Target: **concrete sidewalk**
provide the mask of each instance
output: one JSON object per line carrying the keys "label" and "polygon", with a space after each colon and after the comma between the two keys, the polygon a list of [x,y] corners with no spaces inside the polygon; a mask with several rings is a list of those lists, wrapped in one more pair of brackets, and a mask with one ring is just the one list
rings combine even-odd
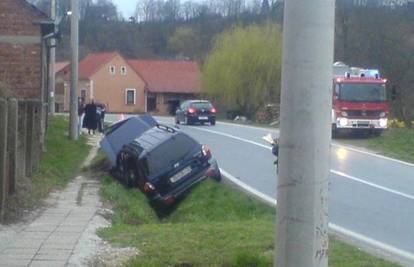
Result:
{"label": "concrete sidewalk", "polygon": [[[0,245],[0,266],[51,266],[55,267],[64,266],[83,266],[87,265],[87,258],[94,255],[100,239],[93,237],[97,228],[109,225],[99,214],[102,204],[99,198],[99,181],[87,178],[82,176],[77,176],[63,191],[52,193],[46,202],[48,207],[34,221],[29,224],[18,227],[14,233],[3,236]],[[90,143],[93,147],[84,165],[89,165],[96,154],[98,147],[99,137],[93,137]],[[90,233],[93,233],[92,238]]]}

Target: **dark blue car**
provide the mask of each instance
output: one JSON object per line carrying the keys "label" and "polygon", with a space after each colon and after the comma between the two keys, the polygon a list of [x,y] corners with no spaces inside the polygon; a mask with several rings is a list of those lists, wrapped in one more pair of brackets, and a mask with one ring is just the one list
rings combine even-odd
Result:
{"label": "dark blue car", "polygon": [[[201,181],[207,178],[212,178],[218,181],[222,178],[216,160],[213,158],[209,149],[206,145],[202,145],[190,136],[174,128],[158,124],[155,126],[147,129],[139,134],[134,140],[129,142],[122,147],[117,154],[114,166],[114,175],[125,184],[131,187],[138,187],[153,202],[165,205],[171,205],[186,191]],[[118,142],[120,138],[115,138]]]}

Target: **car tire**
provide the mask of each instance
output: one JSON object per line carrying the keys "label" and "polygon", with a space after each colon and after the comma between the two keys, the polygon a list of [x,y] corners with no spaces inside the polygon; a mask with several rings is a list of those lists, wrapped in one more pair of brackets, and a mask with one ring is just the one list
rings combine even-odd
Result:
{"label": "car tire", "polygon": [[216,182],[221,182],[222,180],[222,176],[220,170],[219,170],[216,176],[212,177]]}
{"label": "car tire", "polygon": [[137,184],[137,182],[135,178],[136,178],[132,170],[131,171],[130,167],[126,173],[125,178],[125,184],[129,187],[135,187]]}

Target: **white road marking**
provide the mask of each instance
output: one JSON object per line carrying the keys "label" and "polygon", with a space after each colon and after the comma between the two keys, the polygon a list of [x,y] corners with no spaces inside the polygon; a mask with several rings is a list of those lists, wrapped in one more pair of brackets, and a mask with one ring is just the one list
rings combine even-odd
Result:
{"label": "white road marking", "polygon": [[341,145],[336,143],[333,143],[332,146],[340,148],[342,148],[356,152],[372,156],[386,160],[392,161],[401,164],[406,165],[412,167],[414,167],[414,164],[392,158],[377,154],[367,151],[362,150],[354,147]]}
{"label": "white road marking", "polygon": [[[379,158],[386,160],[388,160],[405,165],[412,167],[414,167],[414,164],[404,161],[385,156],[374,153],[367,151],[362,150],[351,146],[343,145],[336,143],[332,143],[332,146],[336,147],[343,148],[356,152],[363,154],[364,154]],[[238,127],[255,129],[260,130],[266,131],[273,130],[278,134],[279,130],[270,128],[255,126],[251,126],[233,123],[219,122],[216,123],[218,124],[229,125]]]}
{"label": "white road marking", "polygon": [[345,236],[350,237],[361,242],[373,247],[394,255],[395,255],[410,262],[411,267],[414,262],[414,254],[411,253],[407,251],[399,249],[395,247],[384,243],[379,241],[363,235],[349,230],[338,225],[331,223],[329,223],[329,227],[335,234],[335,232]]}
{"label": "white road marking", "polygon": [[395,190],[379,185],[374,183],[368,182],[359,178],[346,174],[345,173],[333,170],[330,172],[348,179],[353,180],[358,182],[375,188],[394,194],[399,195],[399,196],[413,200],[414,200],[414,196]]}
{"label": "white road marking", "polygon": [[240,127],[253,129],[258,130],[268,131],[272,130],[276,132],[280,131],[276,128],[273,128],[269,126],[268,128],[266,127],[255,126],[239,124],[236,123],[222,122],[217,121],[216,124],[220,124],[224,125],[235,126]]}
{"label": "white road marking", "polygon": [[[329,223],[329,228],[335,233],[343,235],[354,239],[373,247],[394,255],[405,260],[412,262],[414,262],[414,254],[404,250],[399,249],[395,247],[363,235],[347,229],[343,227],[333,223]],[[259,198],[273,207],[277,207],[277,200],[262,193],[243,182],[236,178],[225,170],[220,169],[225,179],[229,180],[238,186]]]}
{"label": "white road marking", "polygon": [[[341,172],[334,170],[330,170],[330,172],[345,178],[353,180],[353,181],[361,183],[384,191],[390,193],[395,194],[401,197],[407,198],[411,200],[414,200],[414,196],[395,190],[366,181],[362,179],[351,176],[342,172]],[[201,131],[207,132],[223,136],[237,140],[243,142],[255,145],[266,149],[271,150],[270,146],[266,145],[243,138],[239,137],[229,134],[207,129],[205,129],[198,127],[193,127],[190,129],[195,129]]]}
{"label": "white road marking", "polygon": [[259,146],[263,148],[271,150],[272,149],[270,146],[266,145],[256,142],[246,139],[242,138],[232,135],[216,131],[212,130],[205,129],[197,127],[191,127],[191,129],[196,129],[198,130],[207,132],[212,133],[219,135],[221,135],[227,137],[244,142],[249,143],[254,145]]}
{"label": "white road marking", "polygon": [[229,180],[238,186],[253,194],[272,206],[276,206],[277,202],[276,200],[264,194],[250,186],[241,181],[230,174],[226,171],[220,168],[220,172]]}

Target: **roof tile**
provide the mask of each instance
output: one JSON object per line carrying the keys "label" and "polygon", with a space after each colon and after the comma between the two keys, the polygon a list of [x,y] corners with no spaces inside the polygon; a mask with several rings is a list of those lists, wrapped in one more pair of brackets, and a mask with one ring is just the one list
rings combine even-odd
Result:
{"label": "roof tile", "polygon": [[128,60],[128,64],[142,77],[147,84],[147,88],[149,92],[158,93],[201,93],[201,84],[200,79],[201,75],[199,65],[193,61],[177,61],[133,60]]}

